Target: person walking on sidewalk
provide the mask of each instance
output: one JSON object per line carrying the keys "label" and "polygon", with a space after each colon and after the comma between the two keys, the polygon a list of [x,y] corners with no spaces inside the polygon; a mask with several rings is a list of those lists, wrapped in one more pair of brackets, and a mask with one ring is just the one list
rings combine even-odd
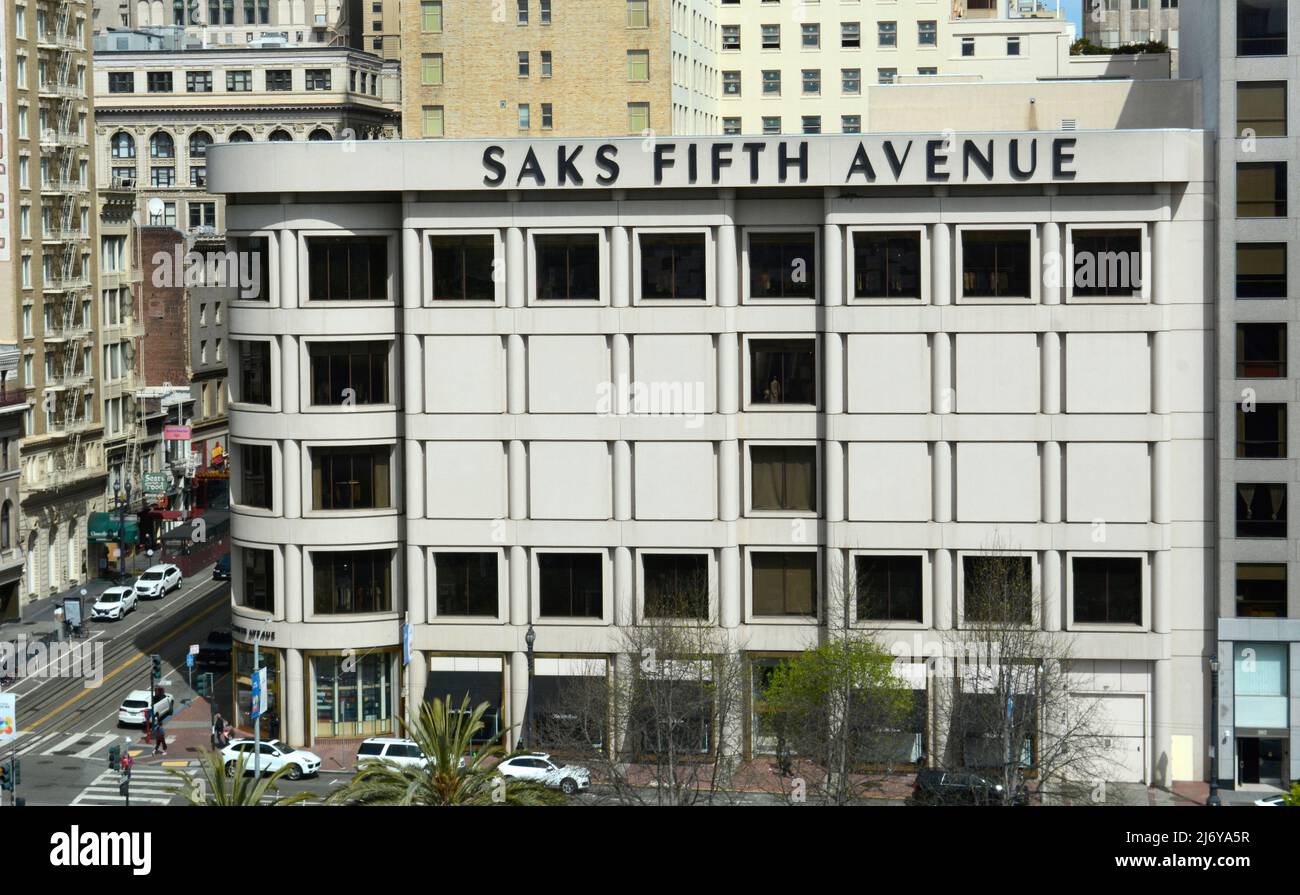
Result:
{"label": "person walking on sidewalk", "polygon": [[226,722],[223,716],[218,711],[213,720],[212,733],[213,747],[219,749],[223,748],[228,744],[228,740],[226,736]]}
{"label": "person walking on sidewalk", "polygon": [[160,719],[154,729],[154,749],[153,754],[158,755],[159,753],[166,754],[166,732]]}

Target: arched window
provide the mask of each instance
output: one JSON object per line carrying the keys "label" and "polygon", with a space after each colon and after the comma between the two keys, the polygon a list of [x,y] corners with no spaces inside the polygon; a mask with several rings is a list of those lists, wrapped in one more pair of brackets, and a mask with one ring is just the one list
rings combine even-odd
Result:
{"label": "arched window", "polygon": [[228,137],[226,142],[230,143],[247,143],[252,142],[252,138],[247,131],[241,129],[233,131]]}
{"label": "arched window", "polygon": [[329,132],[323,128],[316,128],[309,134],[308,139],[310,141],[332,141],[333,137]]}
{"label": "arched window", "polygon": [[153,134],[150,138],[150,157],[156,159],[171,159],[175,157],[175,151],[174,140],[169,134],[160,131]]}
{"label": "arched window", "polygon": [[136,159],[136,144],[134,139],[128,134],[124,132],[118,132],[111,138],[111,154],[113,159]]}
{"label": "arched window", "polygon": [[6,550],[10,549],[12,542],[12,501],[6,501],[0,509],[0,549]]}
{"label": "arched window", "polygon": [[292,141],[292,137],[285,129],[277,129],[269,135],[268,140],[271,142],[288,142]]}
{"label": "arched window", "polygon": [[212,136],[208,132],[200,130],[191,134],[189,138],[189,154],[191,158],[205,158],[207,149],[213,142]]}

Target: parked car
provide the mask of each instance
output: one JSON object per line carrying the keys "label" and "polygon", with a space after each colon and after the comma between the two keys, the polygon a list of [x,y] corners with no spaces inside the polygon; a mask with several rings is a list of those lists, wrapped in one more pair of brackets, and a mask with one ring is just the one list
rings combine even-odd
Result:
{"label": "parked car", "polygon": [[531,753],[511,757],[506,759],[497,765],[497,770],[505,777],[536,782],[551,788],[558,789],[566,795],[572,795],[590,786],[590,773],[588,769],[576,766],[560,766],[551,761],[550,755],[545,753]]}
{"label": "parked car", "polygon": [[160,599],[170,592],[179,588],[182,582],[182,575],[180,570],[177,566],[169,564],[160,564],[151,567],[139,576],[134,585],[134,591],[138,598]]}
{"label": "parked car", "polygon": [[230,580],[231,576],[231,557],[228,552],[219,557],[213,569],[212,579],[216,580]]}
{"label": "parked car", "polygon": [[208,632],[205,642],[201,645],[198,653],[195,657],[195,665],[200,668],[208,668],[229,669],[231,665],[232,642],[232,635],[229,629],[223,628],[217,628]]}
{"label": "parked car", "polygon": [[[912,794],[912,803],[923,805],[1004,805],[1007,800],[1003,785],[972,772],[957,772],[927,767],[918,772]],[[1026,804],[1027,796],[1022,788],[1013,799],[1016,805]]]}
{"label": "parked car", "polygon": [[[150,690],[134,690],[129,693],[123,701],[118,712],[118,725],[144,725],[146,720],[146,711],[150,708],[151,702]],[[153,690],[151,719],[163,718],[172,714],[175,706],[173,698],[170,694],[166,694],[160,687]]]}
{"label": "parked car", "polygon": [[134,589],[124,586],[106,588],[97,598],[91,609],[91,619],[96,620],[100,619],[119,620],[138,607],[138,602]]}
{"label": "parked car", "polygon": [[364,740],[359,744],[355,762],[359,768],[363,762],[376,761],[385,761],[400,766],[428,767],[429,759],[425,757],[419,746],[413,740],[388,737],[372,737]]}
{"label": "parked car", "polygon": [[[288,765],[288,779],[297,780],[304,776],[312,776],[319,773],[321,758],[310,751],[296,749],[278,740],[262,741],[256,767],[264,775],[273,774]],[[253,774],[255,769],[255,757],[254,750],[257,745],[253,739],[235,739],[221,750],[227,776],[234,776],[241,755],[246,756],[246,773]]]}
{"label": "parked car", "polygon": [[1262,797],[1254,801],[1254,806],[1271,807],[1276,807],[1285,806],[1285,800],[1286,796],[1282,794],[1275,794]]}

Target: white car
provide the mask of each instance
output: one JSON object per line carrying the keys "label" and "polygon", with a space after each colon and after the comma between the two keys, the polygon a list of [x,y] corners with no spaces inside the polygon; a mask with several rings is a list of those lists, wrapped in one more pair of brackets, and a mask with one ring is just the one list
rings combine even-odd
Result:
{"label": "white car", "polygon": [[575,766],[560,766],[551,761],[549,754],[543,753],[532,753],[508,758],[497,765],[497,770],[505,777],[541,783],[547,787],[561,790],[565,795],[572,795],[590,786],[590,772],[586,768]]}
{"label": "white car", "polygon": [[[398,766],[406,766],[426,768],[431,764],[431,760],[425,756],[417,743],[411,739],[391,737],[372,737],[366,739],[359,745],[356,757],[356,764],[359,768],[363,762],[378,761],[385,761]],[[465,760],[463,756],[459,761],[458,767],[465,768]]]}
{"label": "white car", "polygon": [[1254,806],[1273,807],[1284,806],[1286,796],[1281,794],[1276,794],[1263,797],[1254,801]]}
{"label": "white car", "polygon": [[166,564],[159,564],[151,567],[138,577],[134,585],[134,592],[138,598],[150,598],[159,599],[163,597],[169,592],[177,589],[181,586],[182,576],[180,569],[176,565]]}
{"label": "white car", "polygon": [[[146,690],[134,690],[127,695],[119,708],[118,717],[119,725],[144,725],[146,709],[150,707],[150,692]],[[174,701],[171,695],[155,690],[153,700],[153,711],[152,718],[156,719],[170,715],[174,710]]]}
{"label": "white car", "polygon": [[91,609],[91,619],[121,620],[129,612],[137,608],[138,599],[133,589],[125,586],[108,588],[98,596]]}
{"label": "white car", "polygon": [[288,766],[287,778],[293,780],[318,774],[321,764],[321,758],[312,752],[296,749],[278,740],[260,742],[260,755],[254,755],[257,745],[253,739],[235,739],[221,750],[227,776],[235,774],[241,756],[245,756],[245,774],[253,774],[255,768],[266,776]]}

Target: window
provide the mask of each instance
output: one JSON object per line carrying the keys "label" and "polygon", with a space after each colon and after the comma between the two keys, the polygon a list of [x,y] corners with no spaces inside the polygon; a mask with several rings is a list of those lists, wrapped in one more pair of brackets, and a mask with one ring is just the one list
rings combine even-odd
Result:
{"label": "window", "polygon": [[312,551],[314,611],[317,615],[389,612],[392,608],[391,577],[392,553],[387,550],[367,551]]}
{"label": "window", "polygon": [[975,37],[963,37],[961,40],[961,56],[969,58],[975,56]]}
{"label": "window", "polygon": [[802,132],[805,134],[821,134],[821,116],[801,116],[801,122]]}
{"label": "window", "polygon": [[531,112],[529,104],[523,103],[518,105],[518,127],[525,130],[529,129],[531,125]]}
{"label": "window", "polygon": [[550,25],[552,22],[552,17],[551,0],[539,0],[539,23],[542,25]]}
{"label": "window", "polygon": [[857,68],[844,68],[841,73],[842,82],[841,87],[842,93],[848,95],[857,95],[861,93],[861,70]]}
{"label": "window", "polygon": [[270,270],[269,265],[269,239],[265,237],[228,237],[228,243],[241,259],[247,259],[249,277],[253,282],[247,287],[241,286],[236,296],[240,300],[250,300],[269,301]]}
{"label": "window", "polygon": [[841,44],[842,48],[851,49],[859,49],[861,46],[861,28],[859,22],[841,22]]}
{"label": "window", "polygon": [[841,115],[841,132],[845,134],[857,134],[861,133],[861,115]]}
{"label": "window", "polygon": [[753,615],[760,617],[816,616],[818,603],[817,584],[817,554],[813,552],[773,552],[763,551],[751,553]]}
{"label": "window", "polygon": [[650,128],[650,104],[645,102],[627,103],[629,133],[635,135],[646,134]]}
{"label": "window", "polygon": [[529,77],[530,69],[529,51],[519,51],[517,54],[517,71],[518,77],[523,78]]}
{"label": "window", "polygon": [[1287,166],[1285,162],[1252,162],[1237,164],[1237,217],[1242,218],[1278,218],[1287,216]]}
{"label": "window", "polygon": [[856,619],[862,621],[923,622],[923,581],[922,560],[921,556],[865,556],[856,556]]}
{"label": "window", "polygon": [[805,49],[816,49],[820,48],[820,23],[805,23],[801,25],[801,46]]}
{"label": "window", "polygon": [[724,71],[722,74],[722,87],[724,96],[741,96],[741,73],[738,71]]}
{"label": "window", "polygon": [[1286,348],[1287,328],[1286,323],[1238,323],[1236,336],[1237,378],[1285,378],[1287,374],[1287,352]]}
{"label": "window", "polygon": [[392,448],[388,444],[374,446],[310,447],[312,459],[312,507],[317,511],[391,508],[391,464]]}
{"label": "window", "polygon": [[232,144],[239,143],[248,143],[253,141],[248,132],[241,129],[237,129],[228,136],[227,142]]}
{"label": "window", "polygon": [[266,90],[270,92],[280,92],[292,90],[292,70],[286,69],[267,70],[265,74],[266,86]]}
{"label": "window", "polygon": [[1076,624],[1108,624],[1141,625],[1143,616],[1142,583],[1142,559],[1134,557],[1074,557],[1072,561],[1073,619]]}
{"label": "window", "polygon": [[1287,457],[1287,405],[1283,403],[1259,403],[1247,412],[1239,403],[1236,408],[1237,458],[1283,459]]}
{"label": "window", "polygon": [[1251,133],[1258,137],[1285,137],[1287,133],[1287,82],[1282,81],[1266,82],[1241,82],[1237,84],[1237,131],[1239,136],[1245,136]]}
{"label": "window", "polygon": [[1073,247],[1073,296],[1078,297],[1131,297],[1142,294],[1142,233],[1137,230],[1072,230],[1071,239]]}
{"label": "window", "polygon": [[499,610],[498,554],[489,552],[470,553],[436,553],[434,559],[437,615],[442,616],[476,616],[497,617]]}
{"label": "window", "polygon": [[795,405],[816,406],[816,344],[814,339],[753,339],[749,341],[750,363],[750,400],[752,404]]}
{"label": "window", "polygon": [[388,238],[381,236],[360,237],[306,237],[309,274],[309,301],[385,301],[389,298],[387,289],[388,271]]}
{"label": "window", "polygon": [[917,74],[921,76],[933,76],[938,74],[938,70],[937,67],[918,67]]}
{"label": "window", "polygon": [[538,234],[534,236],[537,299],[542,300],[564,300],[595,301],[600,299],[600,252],[599,237],[595,234]]}
{"label": "window", "polygon": [[1286,505],[1287,483],[1237,483],[1236,488],[1236,536],[1240,538],[1287,538],[1287,510]]}
{"label": "window", "polygon": [[933,47],[937,46],[937,22],[932,20],[918,22],[918,45],[924,47]]}
{"label": "window", "polygon": [[529,25],[529,0],[517,0],[517,24],[523,26]]}
{"label": "window", "polygon": [[897,75],[897,68],[878,68],[878,83],[884,85],[892,84],[896,81]]}
{"label": "window", "polygon": [[780,95],[781,89],[781,74],[780,70],[764,70],[762,73],[762,89],[763,95],[770,96],[776,96]]}
{"label": "window", "polygon": [[200,159],[205,158],[207,150],[213,141],[211,135],[205,131],[195,131],[190,135],[188,143],[189,154],[192,159]]}
{"label": "window", "polygon": [[679,299],[690,300],[706,298],[706,239],[703,233],[670,234],[643,233],[638,235],[641,270],[641,299]]}
{"label": "window", "polygon": [[1287,298],[1287,243],[1239,243],[1236,248],[1236,298]]}
{"label": "window", "polygon": [[269,613],[274,611],[273,551],[269,550],[238,547],[242,559],[243,581],[243,596],[241,604],[246,608]]}
{"label": "window", "polygon": [[812,513],[817,511],[817,491],[816,446],[791,445],[750,445],[751,476],[751,510],[765,512],[789,512]]}
{"label": "window", "polygon": [[553,128],[553,104],[549,103],[541,103],[541,125],[544,130]]}
{"label": "window", "polygon": [[134,72],[110,72],[108,77],[109,93],[134,93]]}
{"label": "window", "polygon": [[309,343],[311,386],[311,403],[316,406],[367,405],[392,403],[389,392],[389,360],[391,343],[384,341],[349,341]]}
{"label": "window", "polygon": [[541,617],[601,618],[603,614],[603,557],[597,553],[541,553],[537,555],[539,608]]}
{"label": "window", "polygon": [[897,47],[897,23],[893,21],[882,21],[878,23],[878,46],[882,48],[893,48]]}
{"label": "window", "polygon": [[442,32],[443,12],[441,0],[421,0],[421,30],[425,32]]}
{"label": "window", "polygon": [[648,81],[650,76],[649,50],[628,50],[627,55],[627,72],[629,81]]}
{"label": "window", "polygon": [[1031,296],[1030,275],[1030,233],[1024,230],[1004,231],[972,231],[962,233],[963,273],[963,296],[968,297],[1027,297]]}
{"label": "window", "polygon": [[306,69],[305,74],[306,91],[325,91],[331,89],[332,74],[329,69]]}
{"label": "window", "polygon": [[541,75],[544,79],[552,77],[552,51],[540,51],[541,69]]}
{"label": "window", "polygon": [[240,455],[240,483],[239,503],[244,506],[268,509],[272,509],[273,453],[270,445],[239,445]]}
{"label": "window", "polygon": [[1000,624],[1032,624],[1034,591],[1031,558],[1027,556],[995,555],[991,556],[963,556],[963,608],[965,622]]}
{"label": "window", "polygon": [[134,139],[128,134],[124,132],[119,132],[112,137],[110,142],[111,150],[111,157],[114,159],[136,159],[136,145]]}
{"label": "window", "polygon": [[174,186],[176,181],[175,172],[175,167],[152,167],[150,170],[150,186],[158,188],[164,188]]}
{"label": "window", "polygon": [[1006,48],[1007,55],[1011,57],[1015,57],[1020,55],[1021,47],[1021,39],[1017,36],[1007,37]]}
{"label": "window", "polygon": [[821,90],[821,73],[819,69],[804,69],[802,72],[802,92],[807,95],[813,95],[820,94]]}
{"label": "window", "polygon": [[1237,0],[1237,52],[1239,56],[1282,56],[1287,54],[1288,0]]}
{"label": "window", "polygon": [[189,229],[216,228],[216,202],[204,202],[192,201],[188,203],[189,221]]}
{"label": "window", "polygon": [[632,28],[645,28],[649,27],[649,7],[648,0],[627,0],[627,27]]}
{"label": "window", "polygon": [[854,298],[869,299],[921,298],[921,237],[919,232],[888,232],[866,231],[853,233],[854,283]]}
{"label": "window", "polygon": [[422,111],[423,137],[444,137],[444,106],[423,106]]}
{"label": "window", "polygon": [[239,391],[238,398],[239,402],[271,406],[271,360],[270,343],[261,341],[239,341],[237,355],[239,366]]}
{"label": "window", "polygon": [[723,120],[723,129],[722,131],[724,135],[740,135],[742,131],[741,119],[737,117],[725,117]]}
{"label": "window", "polygon": [[815,279],[817,260],[817,246],[815,234],[810,232],[783,233],[777,232],[757,232],[749,234],[748,245],[749,269],[749,289],[751,298],[786,298],[811,299],[816,296]]}
{"label": "window", "polygon": [[707,556],[703,554],[643,554],[643,613],[646,618],[680,618],[707,619],[709,614],[709,586]]}
{"label": "window", "polygon": [[723,25],[721,29],[722,47],[723,50],[741,50],[740,25]]}
{"label": "window", "polygon": [[1287,614],[1287,566],[1283,563],[1237,563],[1236,568],[1236,616],[1240,618],[1284,618]]}
{"label": "window", "polygon": [[196,93],[211,93],[213,90],[213,76],[211,71],[191,71],[186,73],[186,88],[187,92]]}
{"label": "window", "polygon": [[763,116],[761,120],[762,133],[765,135],[772,135],[781,133],[781,118],[778,116]]}
{"label": "window", "polygon": [[251,70],[235,70],[227,72],[227,91],[232,92],[251,92],[252,88],[252,74]]}
{"label": "window", "polygon": [[162,132],[156,132],[150,138],[150,157],[153,159],[171,159],[175,158],[175,151],[174,140],[169,134]]}
{"label": "window", "polygon": [[436,301],[494,301],[496,296],[493,272],[495,257],[495,240],[491,234],[475,235],[433,235],[429,237],[432,260],[432,298]]}
{"label": "window", "polygon": [[780,24],[766,24],[761,26],[761,49],[780,49]]}

